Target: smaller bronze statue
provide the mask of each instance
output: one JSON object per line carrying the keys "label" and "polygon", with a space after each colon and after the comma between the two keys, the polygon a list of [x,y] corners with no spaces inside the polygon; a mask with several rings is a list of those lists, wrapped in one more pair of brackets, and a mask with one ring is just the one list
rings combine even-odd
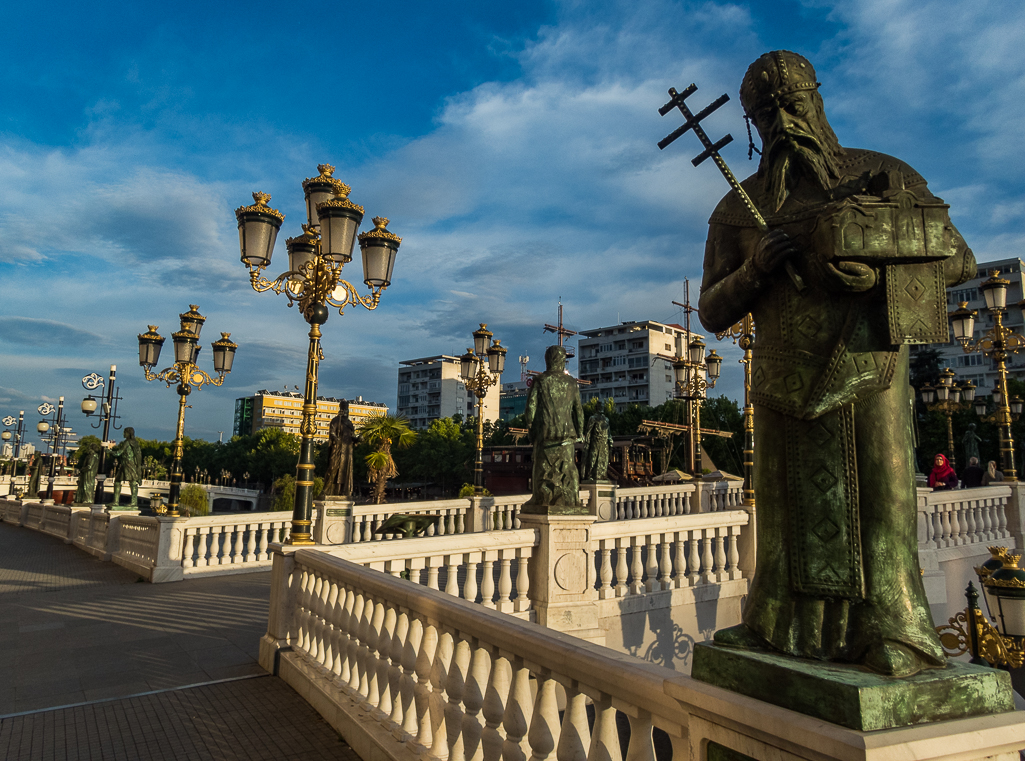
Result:
{"label": "smaller bronze statue", "polygon": [[90,505],[94,503],[95,495],[96,480],[99,467],[99,448],[97,444],[88,442],[80,446],[77,459],[79,476],[75,499],[75,504],[86,504]]}
{"label": "smaller bronze statue", "polygon": [[39,498],[41,478],[41,473],[43,465],[41,454],[37,452],[33,454],[28,466],[29,478],[26,495],[31,500],[35,500]]}
{"label": "smaller bronze statue", "polygon": [[348,415],[348,403],[342,400],[338,413],[331,421],[329,431],[329,465],[325,479],[325,495],[351,497],[354,487],[353,464],[353,455],[354,445],[360,440],[355,431],[355,427]]}
{"label": "smaller bronze statue", "polygon": [[130,487],[130,507],[134,508],[138,506],[138,488],[142,478],[141,469],[142,457],[141,446],[135,436],[134,427],[125,427],[123,441],[113,448],[111,454],[115,461],[113,491],[115,507],[120,504],[121,489],[122,481],[127,481]]}
{"label": "smaller bronze statue", "polygon": [[407,538],[425,533],[432,526],[436,527],[440,519],[441,515],[413,515],[398,513],[391,516],[373,532],[379,534],[398,534],[403,538]]}
{"label": "smaller bronze statue", "polygon": [[582,480],[592,482],[603,481],[607,480],[607,475],[610,449],[613,443],[609,428],[609,421],[602,413],[596,413],[587,422],[584,437],[584,448],[581,462]]}
{"label": "smaller bronze statue", "polygon": [[528,395],[525,414],[533,447],[532,496],[522,507],[522,512],[537,514],[585,514],[587,509],[580,501],[578,473],[575,461],[575,444],[582,439],[584,424],[583,409],[576,380],[565,372],[566,350],[560,346],[549,346],[545,353],[546,371],[535,378]]}
{"label": "smaller bronze statue", "polygon": [[967,425],[967,429],[963,436],[962,441],[965,462],[970,463],[973,458],[979,460],[980,458],[978,446],[982,439],[976,434],[976,424],[971,423]]}

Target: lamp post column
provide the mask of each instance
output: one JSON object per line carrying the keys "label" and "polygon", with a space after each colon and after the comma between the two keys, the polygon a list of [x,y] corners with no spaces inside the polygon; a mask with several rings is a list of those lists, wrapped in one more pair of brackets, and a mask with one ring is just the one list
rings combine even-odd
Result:
{"label": "lamp post column", "polygon": [[59,400],[56,416],[54,429],[51,435],[51,447],[48,479],[45,500],[53,500],[53,490],[56,474],[55,468],[56,460],[58,455],[61,431],[63,424],[63,410],[64,398],[62,395]]}
{"label": "lamp post column", "polygon": [[[103,442],[108,441],[116,372],[116,365],[111,365],[108,383],[106,391],[106,400],[103,407]],[[96,488],[94,498],[94,503],[102,505],[103,501],[103,490],[106,477],[106,447],[101,446],[100,451]]]}
{"label": "lamp post column", "polygon": [[316,421],[319,362],[322,356],[320,339],[322,335],[320,327],[327,320],[328,310],[322,303],[311,308],[310,318],[309,347],[302,421],[300,427],[301,440],[295,487],[292,527],[286,543],[292,545],[315,545],[311,537],[313,489],[314,485],[314,459],[313,452],[317,426]]}
{"label": "lamp post column", "polygon": [[483,468],[482,464],[483,432],[484,396],[487,386],[479,374],[477,388],[482,390],[475,392],[477,399],[476,454],[475,455],[474,488],[475,495],[480,496],[483,494]]}
{"label": "lamp post column", "polygon": [[[169,479],[170,483],[167,513],[168,517],[179,517],[179,500],[183,476],[184,430],[184,419],[188,396],[191,392],[191,387],[186,384],[179,384],[177,391],[179,395],[179,405],[176,428],[176,435],[173,445],[172,461]],[[119,495],[114,495],[115,503],[119,501]]]}
{"label": "lamp post column", "polygon": [[740,340],[740,345],[744,352],[744,357],[742,361],[744,366],[744,432],[745,436],[743,453],[744,483],[743,501],[745,506],[752,507],[755,503],[755,494],[753,481],[754,467],[754,420],[753,405],[750,398],[751,386],[751,367],[753,355],[752,349],[753,343],[753,321],[750,315],[745,315],[743,322],[743,334]]}
{"label": "lamp post column", "polygon": [[1014,459],[1014,450],[1011,426],[1012,418],[1007,383],[1006,353],[1003,340],[1004,330],[1002,323],[1002,311],[994,310],[995,325],[994,330],[999,338],[994,344],[993,356],[997,365],[998,381],[1001,397],[999,412],[1000,447],[1002,455],[1004,477],[1006,481],[1017,481]]}

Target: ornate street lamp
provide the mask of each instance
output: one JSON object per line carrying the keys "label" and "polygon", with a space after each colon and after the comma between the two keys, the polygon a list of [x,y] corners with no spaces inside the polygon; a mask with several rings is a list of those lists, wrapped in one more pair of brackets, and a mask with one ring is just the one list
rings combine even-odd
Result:
{"label": "ornate street lamp", "polygon": [[706,394],[707,389],[714,388],[720,373],[722,358],[713,350],[704,356],[705,343],[699,338],[693,338],[687,348],[686,355],[677,355],[672,362],[675,380],[675,397],[686,402],[689,434],[689,463],[691,475],[700,476],[701,448],[700,405]]}
{"label": "ornate street lamp", "polygon": [[198,389],[208,384],[222,385],[231,368],[238,345],[230,340],[230,333],[221,333],[221,338],[212,343],[214,369],[219,375],[215,379],[196,366],[200,348],[199,343],[200,332],[206,318],[199,314],[197,305],[190,305],[190,311],[180,315],[180,330],[172,334],[175,359],[172,366],[155,374],[151,370],[158,362],[161,349],[165,339],[157,333],[157,326],[151,324],[147,332],[138,336],[140,364],[148,381],[160,380],[165,382],[168,388],[174,383],[178,383],[179,406],[171,467],[169,495],[166,515],[177,518],[181,485],[183,480],[182,463],[184,431],[184,414],[187,398],[194,388]]}
{"label": "ornate street lamp", "polygon": [[[376,309],[383,291],[389,286],[401,238],[387,230],[388,218],[374,217],[374,230],[357,235],[365,210],[349,200],[350,187],[333,177],[334,166],[322,164],[318,166],[319,175],[303,181],[307,221],[302,226],[302,234],[286,241],[289,260],[289,270],[271,280],[261,274],[270,265],[277,234],[285,215],[267,205],[272,197],[263,193],[253,193],[254,205],[239,207],[236,211],[240,240],[241,262],[249,269],[251,285],[258,292],[272,291],[287,296],[289,308],[295,303],[310,327],[300,449],[291,532],[286,542],[295,545],[311,545],[314,440],[317,432],[316,413],[319,363],[323,358],[320,329],[329,316],[329,307],[337,308],[340,315],[347,305]],[[361,247],[364,281],[371,292],[365,296],[358,295],[354,286],[341,278],[342,267],[351,260],[356,239]]]}
{"label": "ornate street lamp", "polygon": [[[111,427],[118,431],[123,427],[116,424],[120,417],[117,413],[118,402],[122,400],[119,394],[119,388],[115,387],[116,375],[116,365],[111,365],[105,391],[100,393],[99,400],[91,393],[84,398],[81,404],[81,410],[88,417],[92,417],[99,408],[100,414],[92,427],[98,429],[102,426],[102,442],[108,442]],[[103,504],[103,488],[106,477],[106,458],[107,446],[100,446],[99,462],[94,500],[95,504]],[[104,387],[104,379],[98,374],[94,372],[82,378],[82,385],[88,392]]]}
{"label": "ornate street lamp", "polygon": [[[1013,421],[1011,404],[1008,400],[1006,362],[1008,355],[1025,349],[1025,338],[1003,324],[1009,280],[999,277],[999,270],[992,270],[989,279],[980,285],[986,304],[986,309],[993,314],[994,327],[977,340],[973,339],[976,312],[967,309],[967,302],[960,303],[959,308],[949,314],[954,337],[965,353],[979,352],[993,359],[998,375],[993,394],[997,409],[989,419],[999,426],[1000,442],[1005,480],[1016,481],[1011,425]],[[985,415],[985,408],[977,404],[975,412]],[[1025,299],[1018,306],[1025,306]]]}
{"label": "ornate street lamp", "polygon": [[21,459],[23,447],[24,431],[24,411],[19,411],[18,419],[11,416],[7,416],[2,419],[3,424],[9,428],[17,424],[14,433],[9,430],[5,430],[2,434],[2,440],[7,443],[13,439],[11,476],[12,491],[13,489],[13,480],[16,475],[17,461]]}
{"label": "ornate street lamp", "polygon": [[480,328],[473,332],[474,344],[460,359],[460,375],[467,389],[473,393],[477,401],[476,440],[476,451],[474,473],[474,496],[483,496],[483,468],[482,464],[484,400],[488,387],[499,383],[504,367],[507,349],[501,346],[499,340],[492,341],[493,333],[487,330],[487,323],[480,323]]}
{"label": "ornate street lamp", "polygon": [[976,395],[976,386],[969,380],[959,386],[954,383],[955,374],[950,368],[946,368],[940,375],[938,385],[934,387],[929,385],[923,386],[920,390],[921,399],[929,411],[938,411],[945,415],[947,428],[947,458],[951,467],[955,467],[955,452],[952,423],[952,417],[956,412],[971,407]]}
{"label": "ornate street lamp", "polygon": [[62,437],[70,430],[65,427],[66,419],[64,415],[64,399],[62,395],[56,408],[52,404],[45,402],[38,407],[37,411],[44,416],[51,416],[50,422],[44,419],[37,424],[37,430],[41,436],[50,433],[48,438],[49,450],[49,464],[48,483],[45,495],[46,500],[53,500],[53,488],[56,475],[55,468]]}
{"label": "ornate street lamp", "polygon": [[[753,317],[748,313],[743,319],[726,330],[715,335],[719,341],[730,337],[744,352],[743,358],[738,361],[744,366],[744,429],[745,433],[744,450],[744,491],[743,504],[750,507],[755,505],[755,495],[753,483],[754,459],[754,420],[753,405],[750,398],[751,390],[751,370],[755,332]],[[718,377],[718,369],[715,376]]]}

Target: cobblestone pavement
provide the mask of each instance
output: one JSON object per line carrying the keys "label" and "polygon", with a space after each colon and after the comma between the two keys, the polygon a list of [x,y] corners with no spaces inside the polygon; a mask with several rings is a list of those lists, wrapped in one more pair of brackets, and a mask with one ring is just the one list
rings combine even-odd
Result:
{"label": "cobblestone pavement", "polygon": [[0,720],[0,758],[21,761],[64,759],[71,761],[200,760],[331,760],[360,761],[358,757],[316,712],[280,679],[266,676],[37,713]]}

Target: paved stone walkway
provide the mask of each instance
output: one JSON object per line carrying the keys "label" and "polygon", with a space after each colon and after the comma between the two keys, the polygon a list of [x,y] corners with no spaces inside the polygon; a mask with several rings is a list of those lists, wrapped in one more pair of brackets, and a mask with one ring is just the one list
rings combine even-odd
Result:
{"label": "paved stone walkway", "polygon": [[0,759],[115,759],[348,758],[359,761],[333,730],[287,685],[263,671],[256,661],[259,638],[265,632],[270,572],[187,580],[179,583],[151,585],[113,563],[103,562],[55,538],[0,522]]}

